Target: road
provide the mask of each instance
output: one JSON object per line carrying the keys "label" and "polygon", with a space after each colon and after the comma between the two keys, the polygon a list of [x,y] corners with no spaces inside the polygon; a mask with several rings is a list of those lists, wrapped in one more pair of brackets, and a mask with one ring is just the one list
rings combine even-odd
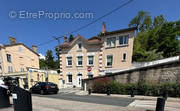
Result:
{"label": "road", "polygon": [[58,93],[60,94],[51,94],[45,95],[33,94],[33,96],[43,97],[48,98],[60,99],[74,101],[83,102],[90,103],[101,104],[108,105],[119,106],[123,106],[123,107],[127,106],[135,100],[131,99],[123,98],[118,98],[109,96],[105,97],[101,96],[89,96],[87,95],[83,96],[72,94],[64,94]]}

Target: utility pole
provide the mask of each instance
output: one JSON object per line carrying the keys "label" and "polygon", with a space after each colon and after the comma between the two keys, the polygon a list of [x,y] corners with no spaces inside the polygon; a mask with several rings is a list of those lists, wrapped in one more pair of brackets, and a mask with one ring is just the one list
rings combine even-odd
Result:
{"label": "utility pole", "polygon": [[[59,45],[60,47],[60,38],[58,37],[54,37],[56,36],[52,37],[56,40],[57,40],[58,44],[57,51],[58,49],[57,53],[58,57],[58,65],[61,65],[60,64],[60,57],[59,56],[60,52],[59,54],[60,49]],[[60,68],[59,66],[57,67]]]}

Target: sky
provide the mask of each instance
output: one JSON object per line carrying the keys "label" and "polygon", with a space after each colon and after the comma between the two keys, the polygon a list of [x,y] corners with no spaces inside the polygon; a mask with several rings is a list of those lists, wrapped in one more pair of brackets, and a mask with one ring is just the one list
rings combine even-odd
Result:
{"label": "sky", "polygon": [[[29,47],[33,45],[38,45],[38,52],[44,55],[48,49],[54,50],[54,47],[58,44],[56,40],[49,42],[46,41],[52,40],[54,36],[58,37],[69,33],[74,30],[75,30],[93,21],[114,9],[120,6],[121,4],[126,2],[128,0],[66,0],[28,0],[30,1],[24,0],[1,0],[0,3],[0,44],[9,44],[9,35],[17,39],[17,42],[23,43]],[[163,14],[167,21],[173,21],[180,20],[180,10],[179,3],[180,5],[180,0],[134,0],[134,1],[122,8],[91,25],[77,32],[73,33],[74,36],[78,36],[76,35],[79,34],[86,38],[89,38],[98,34],[102,29],[102,22],[106,22],[106,30],[110,31],[117,30],[125,28],[128,28],[128,25],[131,19],[137,15],[138,11],[148,11],[153,17],[158,15]],[[92,14],[89,16],[82,16],[86,14]],[[63,37],[59,42],[63,43]],[[39,45],[43,43],[45,45]],[[76,14],[78,16],[73,16]]]}

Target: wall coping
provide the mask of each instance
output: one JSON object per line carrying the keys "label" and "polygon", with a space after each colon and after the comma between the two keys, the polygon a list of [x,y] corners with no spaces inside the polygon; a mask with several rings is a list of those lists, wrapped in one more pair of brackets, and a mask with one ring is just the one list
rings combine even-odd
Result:
{"label": "wall coping", "polygon": [[128,69],[115,70],[113,71],[106,72],[106,75],[98,76],[91,78],[84,79],[86,82],[86,80],[90,80],[98,78],[107,77],[111,76],[118,75],[128,72],[136,71],[150,68],[157,67],[158,67],[171,64],[175,63],[179,63],[180,61],[180,56],[174,56],[176,57],[172,57],[160,60],[149,62],[145,63],[147,64],[142,66],[136,67],[132,67]]}

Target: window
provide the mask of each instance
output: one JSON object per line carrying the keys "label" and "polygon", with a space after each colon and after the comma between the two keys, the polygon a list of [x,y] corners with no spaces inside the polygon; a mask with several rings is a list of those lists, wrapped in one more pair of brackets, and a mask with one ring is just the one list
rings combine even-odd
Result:
{"label": "window", "polygon": [[78,45],[78,49],[81,50],[82,48],[82,44],[80,42]]}
{"label": "window", "polygon": [[78,56],[77,59],[77,64],[78,66],[82,66],[83,62],[83,56]]}
{"label": "window", "polygon": [[119,39],[119,45],[127,45],[129,41],[129,35],[123,35],[125,36],[120,36]]}
{"label": "window", "polygon": [[67,57],[67,66],[72,66],[72,57]]}
{"label": "window", "polygon": [[94,56],[88,56],[88,65],[93,65],[94,60]]}
{"label": "window", "polygon": [[110,37],[112,38],[107,38],[106,46],[109,47],[115,47],[116,43],[116,37]]}
{"label": "window", "polygon": [[6,54],[7,58],[7,61],[10,62],[11,62],[11,55],[10,54]]}
{"label": "window", "polygon": [[22,47],[21,46],[17,47],[19,48],[19,52],[22,52]]}
{"label": "window", "polygon": [[24,68],[21,68],[21,72],[24,72]]}
{"label": "window", "polygon": [[122,60],[122,61],[126,61],[126,53],[123,53]]}
{"label": "window", "polygon": [[12,73],[13,71],[13,70],[12,66],[8,66],[8,73]]}
{"label": "window", "polygon": [[68,75],[68,82],[72,82],[72,75]]}
{"label": "window", "polygon": [[113,60],[113,55],[107,55],[107,66],[112,66]]}

